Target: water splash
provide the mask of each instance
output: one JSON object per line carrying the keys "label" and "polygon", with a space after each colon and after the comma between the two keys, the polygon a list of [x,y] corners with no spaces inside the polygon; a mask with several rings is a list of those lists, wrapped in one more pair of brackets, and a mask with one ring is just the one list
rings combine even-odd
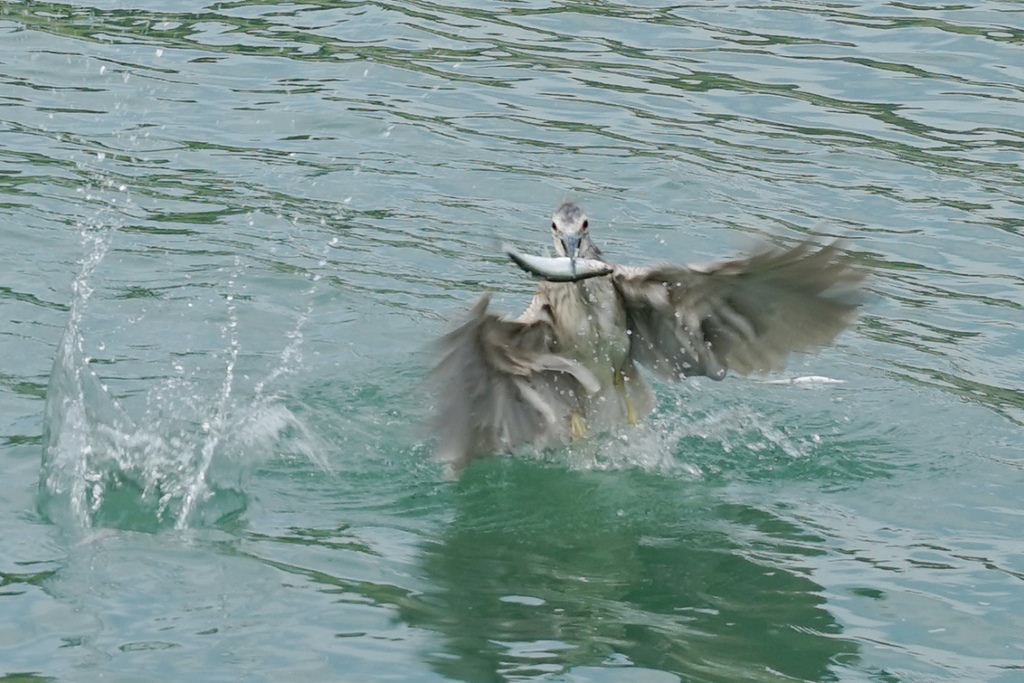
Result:
{"label": "water splash", "polygon": [[[622,428],[596,438],[574,443],[568,447],[570,466],[580,469],[613,470],[634,468],[688,478],[705,478],[716,476],[729,469],[742,468],[753,474],[812,460],[820,449],[821,436],[801,430],[796,434],[746,401],[728,397],[701,400],[698,388],[666,400],[661,407],[639,425]],[[816,376],[763,380],[757,383],[821,388],[842,384],[842,380]],[[699,387],[697,380],[690,380],[691,387]]]}
{"label": "water splash", "polygon": [[[68,320],[57,350],[48,388],[45,415],[44,451],[40,481],[40,494],[66,495],[77,520],[85,525],[84,513],[88,507],[89,489],[98,483],[88,470],[88,463],[92,458],[96,439],[84,429],[69,429],[68,425],[89,425],[92,421],[90,406],[97,408],[100,402],[89,400],[90,395],[101,398],[105,395],[99,380],[84,361],[84,341],[80,332],[82,319],[93,290],[91,283],[93,273],[108,251],[112,232],[108,229],[86,228],[81,232],[86,254],[82,260],[80,271],[71,284],[72,296]],[[117,423],[123,414],[113,402],[104,406],[112,415],[111,423]]]}
{"label": "water splash", "polygon": [[[210,392],[206,372],[188,372],[176,363],[177,375],[152,386],[144,395],[144,411],[134,419],[93,370],[85,350],[83,320],[93,289],[93,275],[110,247],[112,228],[87,228],[81,231],[86,254],[73,284],[69,317],[56,354],[47,394],[45,444],[40,477],[40,510],[51,519],[82,528],[109,527],[149,530],[211,524],[240,514],[246,507],[245,479],[258,459],[285,452],[299,455],[326,467],[318,441],[270,389],[274,381],[297,370],[301,361],[302,329],[311,314],[310,308],[300,315],[277,364],[249,396],[238,396],[235,373],[240,351],[237,304],[233,295],[225,296],[227,316],[220,330],[224,345],[223,376],[216,391]],[[227,287],[232,288],[244,269],[238,256]]]}

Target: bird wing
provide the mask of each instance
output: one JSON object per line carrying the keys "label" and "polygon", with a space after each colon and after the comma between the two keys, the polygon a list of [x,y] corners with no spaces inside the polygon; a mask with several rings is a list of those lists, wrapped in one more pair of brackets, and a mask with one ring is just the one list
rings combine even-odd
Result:
{"label": "bird wing", "polygon": [[788,353],[826,345],[852,322],[859,304],[859,285],[865,274],[853,265],[836,242],[817,249],[808,241],[789,249],[766,248],[750,256],[703,266],[659,266],[647,268],[616,266],[612,276],[627,310],[632,359],[671,379],[700,374],[721,380],[729,369],[741,374],[782,369]]}
{"label": "bird wing", "polygon": [[568,437],[568,416],[574,411],[580,411],[580,401],[585,395],[599,390],[598,381],[590,371],[575,360],[559,355],[549,310],[542,289],[519,319],[511,321],[487,312],[490,296],[485,294],[470,311],[465,322],[441,339],[439,345],[441,358],[431,375],[437,407],[434,427],[439,439],[438,455],[457,471],[475,456],[496,450],[507,450],[528,442],[541,446],[567,441]]}

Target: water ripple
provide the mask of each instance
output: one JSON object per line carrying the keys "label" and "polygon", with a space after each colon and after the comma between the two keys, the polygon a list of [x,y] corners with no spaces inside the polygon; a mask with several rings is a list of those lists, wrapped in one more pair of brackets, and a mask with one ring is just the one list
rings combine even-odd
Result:
{"label": "water ripple", "polygon": [[[185,659],[161,651],[259,651],[257,676],[295,677],[287,656],[314,651],[313,678],[338,674],[338,650],[369,672],[428,678],[606,678],[623,667],[641,677],[956,678],[995,679],[1018,666],[1021,563],[1015,547],[1024,413],[1022,237],[1024,16],[1013,3],[812,2],[590,3],[533,0],[477,6],[421,0],[292,4],[191,0],[172,8],[97,2],[8,3],[0,20],[0,237],[1,445],[6,472],[37,455],[51,362],[71,316],[80,346],[58,370],[86,379],[70,385],[90,421],[77,436],[111,425],[83,388],[133,414],[113,434],[167,445],[178,434],[193,454],[211,443],[189,427],[220,414],[223,439],[208,450],[257,459],[243,531],[224,525],[229,542],[181,566],[228,560],[268,595],[213,624],[202,617],[223,593],[183,571],[202,608],[112,622],[107,614],[144,614],[151,577],[129,561],[120,569],[131,605],[66,569],[40,577],[9,567],[12,614],[47,614],[63,594],[78,595],[97,616],[72,634],[54,623],[40,643],[3,651],[17,669],[74,679],[81,661],[104,673],[186,677]],[[659,387],[659,412],[642,430],[522,461],[484,462],[456,486],[444,485],[413,427],[431,400],[413,391],[427,361],[419,351],[483,290],[496,290],[494,307],[517,313],[533,288],[496,251],[502,240],[541,250],[549,211],[566,197],[585,203],[609,257],[624,262],[701,261],[736,252],[741,236],[772,240],[838,237],[873,271],[872,298],[856,330],[818,358],[794,360],[793,373],[845,380],[823,387],[741,381]],[[110,238],[104,262],[76,285],[91,290],[87,312],[69,295],[84,256],[78,236],[100,230]],[[165,448],[160,486],[188,489]],[[269,636],[246,627],[269,614],[289,627]],[[190,530],[138,546],[156,557]],[[24,538],[38,538],[38,527],[12,520]],[[209,672],[240,670],[211,657]]]}

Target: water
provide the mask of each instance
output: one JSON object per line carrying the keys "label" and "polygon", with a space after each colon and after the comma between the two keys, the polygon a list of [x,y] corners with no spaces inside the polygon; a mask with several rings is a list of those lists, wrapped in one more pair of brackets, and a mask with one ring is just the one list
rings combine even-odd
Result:
{"label": "water", "polygon": [[[959,5],[795,3],[595,4],[521,2],[490,5],[192,3],[188,5],[7,3],[0,14],[0,336],[0,506],[0,676],[13,680],[461,680],[465,681],[1018,680],[1024,667],[1024,516],[1022,243],[1024,15],[1016,2]],[[495,251],[502,239],[536,252],[552,208],[569,197],[586,206],[605,252],[623,262],[711,260],[761,239],[840,238],[874,271],[870,300],[856,328],[819,356],[796,358],[781,379],[816,376],[842,382],[702,381],[657,385],[658,410],[643,426],[559,451],[480,461],[449,483],[417,427],[429,402],[421,387],[430,342],[483,291],[495,291],[495,308],[518,313],[533,286]]]}

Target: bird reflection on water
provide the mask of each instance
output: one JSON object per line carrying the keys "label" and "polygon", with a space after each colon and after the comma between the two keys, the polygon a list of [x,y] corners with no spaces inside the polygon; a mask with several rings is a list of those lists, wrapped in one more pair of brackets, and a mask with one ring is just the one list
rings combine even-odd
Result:
{"label": "bird reflection on water", "polygon": [[[488,312],[489,295],[482,296],[465,321],[440,341],[441,359],[433,372],[438,409],[434,424],[439,440],[438,455],[455,473],[476,457],[529,444],[539,447],[560,445],[593,431],[624,423],[635,424],[653,409],[653,395],[638,365],[672,380],[699,375],[721,380],[729,371],[744,374],[781,370],[789,353],[826,346],[854,320],[864,271],[854,266],[835,242],[819,248],[807,241],[786,249],[766,248],[744,257],[701,265],[623,266],[606,261],[592,238],[589,218],[577,204],[564,203],[552,215],[551,232],[559,259],[535,259],[530,271],[543,277],[531,302],[516,320],[507,320]],[[513,260],[526,270],[525,260],[512,253]],[[552,263],[545,277],[544,261]]]}

